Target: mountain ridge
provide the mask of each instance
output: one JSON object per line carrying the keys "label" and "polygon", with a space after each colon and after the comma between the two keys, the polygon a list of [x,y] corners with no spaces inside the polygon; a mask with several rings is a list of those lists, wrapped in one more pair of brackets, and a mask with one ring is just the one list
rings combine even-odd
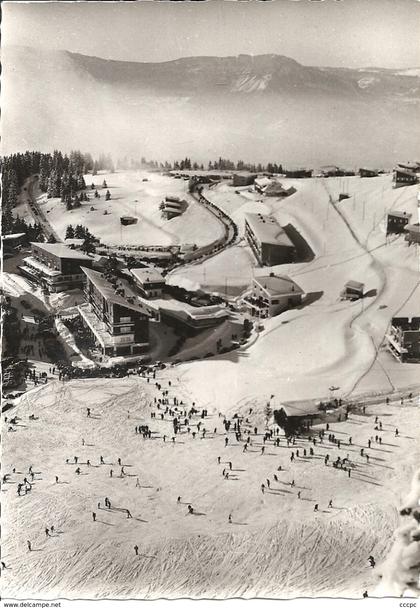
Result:
{"label": "mountain ridge", "polygon": [[317,165],[336,163],[390,166],[401,158],[417,157],[420,128],[417,118],[420,99],[420,74],[413,68],[414,74],[400,75],[390,71],[362,71],[349,68],[322,68],[302,65],[294,59],[281,55],[241,55],[233,57],[190,57],[155,63],[128,62],[104,59],[70,52],[14,46],[2,49],[3,134],[2,149],[11,152],[30,148],[43,150],[81,148],[95,152],[109,151],[114,154],[166,158],[195,157],[201,162],[221,156],[253,162],[274,162]]}

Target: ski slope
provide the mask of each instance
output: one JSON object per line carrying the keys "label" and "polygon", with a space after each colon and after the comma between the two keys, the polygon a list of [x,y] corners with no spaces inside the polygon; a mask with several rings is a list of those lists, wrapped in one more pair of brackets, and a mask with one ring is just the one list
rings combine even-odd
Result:
{"label": "ski slope", "polygon": [[[171,417],[150,419],[154,398],[162,394],[144,378],[130,377],[122,379],[53,382],[25,396],[15,411],[21,419],[13,432],[6,433],[3,450],[3,474],[17,468],[2,490],[3,521],[2,558],[8,567],[3,573],[3,596],[19,598],[88,597],[102,598],[211,597],[296,597],[300,596],[361,597],[363,589],[371,589],[377,584],[366,558],[372,553],[379,562],[390,547],[399,504],[419,455],[418,409],[414,402],[403,407],[396,404],[369,406],[366,415],[353,414],[346,423],[330,421],[330,430],[343,440],[341,450],[327,442],[315,447],[315,457],[300,458],[290,463],[290,451],[309,446],[306,438],[288,448],[282,436],[279,448],[267,442],[265,455],[261,456],[263,417],[259,410],[249,416],[250,430],[255,424],[259,430],[246,454],[230,432],[228,447],[224,447],[225,432],[215,403],[203,423],[209,432],[204,440],[184,431],[171,443]],[[189,390],[173,367],[157,376],[162,388],[191,405]],[[359,448],[372,435],[374,415],[383,420],[382,446],[374,444],[369,464],[359,455]],[[323,464],[327,452],[333,458],[347,454],[356,466],[350,479],[345,472]],[[31,492],[18,497],[15,484],[24,478],[31,464],[36,474]],[[137,424],[151,424],[154,438],[145,440],[133,430]],[[229,460],[233,463],[230,480],[224,479],[221,472]],[[271,488],[262,494],[259,486],[270,477]],[[77,455],[82,474],[76,476],[73,461]],[[121,478],[117,459],[121,458],[127,475]],[[45,537],[44,528],[56,528],[51,538]],[[111,499],[112,510],[104,509],[104,497]],[[190,422],[193,431],[201,418],[195,416]],[[195,515],[187,515],[187,504],[194,505]],[[31,540],[34,551],[27,552],[26,540]],[[92,407],[92,418],[86,418],[86,407]],[[27,419],[32,412],[39,418],[33,422]],[[129,508],[133,519],[126,519],[125,508]],[[394,438],[394,427],[399,426],[399,438]],[[92,522],[92,511],[97,513],[97,522]],[[134,545],[139,545],[139,556],[135,556]],[[354,445],[346,445],[351,434]],[[98,464],[102,455],[106,464]]]}

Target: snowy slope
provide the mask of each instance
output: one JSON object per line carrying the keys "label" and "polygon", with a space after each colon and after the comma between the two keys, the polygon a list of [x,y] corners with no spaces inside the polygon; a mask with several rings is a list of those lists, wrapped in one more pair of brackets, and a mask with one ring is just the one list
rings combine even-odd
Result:
{"label": "snowy slope", "polygon": [[[289,597],[318,595],[360,597],[363,590],[377,584],[365,559],[371,554],[381,560],[390,546],[399,504],[418,456],[417,408],[410,406],[371,406],[367,416],[356,415],[341,424],[331,422],[331,429],[345,443],[339,451],[336,446],[317,444],[314,458],[301,458],[291,465],[284,437],[279,448],[267,444],[266,454],[261,457],[262,423],[259,411],[249,416],[251,428],[257,423],[260,435],[253,437],[249,452],[244,454],[231,433],[229,446],[225,449],[222,422],[214,401],[204,422],[209,434],[203,439],[184,432],[171,444],[171,420],[150,419],[151,403],[161,393],[144,379],[132,377],[120,380],[72,381],[63,385],[56,381],[25,397],[16,412],[22,419],[15,431],[6,434],[3,450],[3,473],[18,470],[2,488],[3,547],[2,556],[8,567],[2,575],[4,597],[163,597],[229,597],[236,596]],[[190,404],[195,397],[174,368],[158,376],[163,388]],[[383,447],[373,446],[369,465],[359,455],[359,448],[372,434],[374,414],[384,421]],[[327,452],[331,458],[347,453],[357,466],[350,480],[344,472],[325,466],[322,459]],[[21,498],[16,493],[16,483],[22,480],[31,464],[36,473],[32,491]],[[134,425],[150,424],[155,434],[149,441],[134,433]],[[233,462],[232,478],[226,481],[220,472],[229,460]],[[261,495],[260,484],[271,477],[271,490]],[[79,477],[70,463],[77,454],[82,473]],[[120,478],[117,457],[122,459],[127,476]],[[113,510],[103,509],[104,496],[111,499]],[[51,539],[45,536],[44,527],[56,527]],[[187,504],[192,504],[197,515],[187,516]],[[294,449],[307,447],[308,442],[299,439]],[[34,551],[27,552],[26,540],[31,540]],[[87,419],[85,407],[92,407],[92,418]],[[124,509],[129,508],[134,518],[126,519]],[[401,429],[399,439],[394,438],[394,427]],[[27,421],[30,413],[35,413],[39,420]],[[139,545],[139,557],[134,556],[133,545]],[[353,435],[353,446],[346,445],[349,435]],[[200,417],[191,420],[193,431]],[[314,513],[314,503],[320,504],[319,513]],[[97,512],[97,522],[92,522],[92,511]],[[291,479],[296,479],[296,488],[290,488]],[[327,509],[328,500],[333,499],[333,508]],[[106,464],[98,464],[102,454]],[[276,472],[280,481],[272,481]],[[230,512],[233,523],[227,521]]]}

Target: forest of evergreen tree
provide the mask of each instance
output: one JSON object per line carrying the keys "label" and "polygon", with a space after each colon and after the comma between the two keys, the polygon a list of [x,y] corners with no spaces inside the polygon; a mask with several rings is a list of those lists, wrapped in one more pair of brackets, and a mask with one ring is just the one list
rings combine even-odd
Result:
{"label": "forest of evergreen tree", "polygon": [[46,192],[48,197],[59,197],[65,205],[67,210],[80,206],[81,201],[86,200],[84,175],[90,172],[94,175],[101,170],[113,172],[114,168],[110,155],[101,155],[98,160],[94,160],[90,154],[84,154],[79,151],[73,151],[68,155],[56,150],[52,153],[43,153],[36,151],[28,151],[7,156],[1,159],[2,181],[2,234],[8,234],[18,232],[25,232],[30,240],[38,240],[41,233],[40,225],[35,224],[28,224],[21,218],[14,218],[12,211],[18,202],[18,197],[25,180],[34,175],[38,175],[38,186],[42,192]]}

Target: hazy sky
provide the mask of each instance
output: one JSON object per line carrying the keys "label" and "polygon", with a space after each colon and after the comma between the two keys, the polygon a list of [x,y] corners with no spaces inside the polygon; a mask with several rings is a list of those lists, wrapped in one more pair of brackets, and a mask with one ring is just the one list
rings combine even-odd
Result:
{"label": "hazy sky", "polygon": [[164,61],[186,56],[203,55],[225,55],[277,53],[289,56],[307,65],[405,67],[420,66],[420,0],[275,0],[271,2],[215,0],[203,2],[164,2],[145,0],[137,2],[3,2],[2,43],[58,48],[106,58],[139,61]]}

